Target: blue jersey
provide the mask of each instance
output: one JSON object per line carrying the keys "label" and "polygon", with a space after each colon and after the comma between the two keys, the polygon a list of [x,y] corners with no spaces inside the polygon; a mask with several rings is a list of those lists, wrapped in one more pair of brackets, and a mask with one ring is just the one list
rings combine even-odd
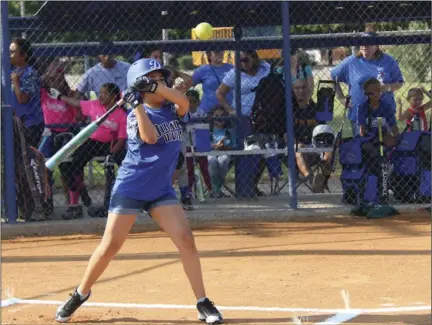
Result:
{"label": "blue jersey", "polygon": [[120,196],[137,200],[151,201],[155,200],[164,195],[171,193],[175,194],[172,184],[172,176],[176,166],[183,138],[184,123],[189,120],[189,113],[184,117],[180,119],[176,114],[175,109],[173,104],[167,104],[158,109],[145,107],[148,116],[157,129],[158,138],[157,143],[153,144],[144,143],[139,136],[138,126],[135,111],[132,111],[127,118],[127,130],[128,138],[127,142],[128,148],[126,156],[119,169],[115,184],[113,188],[113,193]]}
{"label": "blue jersey", "polygon": [[[11,104],[13,109],[18,117],[22,120],[24,124],[28,127],[40,124],[44,122],[44,118],[41,106],[40,93],[40,79],[35,69],[29,65],[23,69],[14,68],[14,72],[23,72],[20,76],[20,87],[22,92],[30,96],[30,100],[24,104],[20,104],[14,92],[13,93],[11,99]],[[14,85],[12,84],[12,91],[14,91]]]}
{"label": "blue jersey", "polygon": [[382,125],[384,130],[391,133],[391,129],[396,123],[396,119],[394,113],[390,104],[381,100],[378,107],[379,108],[375,109],[370,108],[369,102],[366,101],[359,105],[357,119],[357,126],[363,125],[367,127],[369,132],[376,132],[378,127],[377,118],[380,117],[382,118]]}

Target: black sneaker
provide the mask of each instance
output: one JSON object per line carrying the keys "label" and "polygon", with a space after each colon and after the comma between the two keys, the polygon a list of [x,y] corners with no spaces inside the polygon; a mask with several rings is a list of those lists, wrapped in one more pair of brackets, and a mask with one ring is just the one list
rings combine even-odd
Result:
{"label": "black sneaker", "polygon": [[87,211],[89,216],[93,218],[107,218],[108,212],[108,211],[105,207],[101,206],[94,207],[92,206],[90,207],[89,207]]}
{"label": "black sneaker", "polygon": [[198,318],[200,321],[204,321],[208,324],[220,324],[224,321],[222,315],[214,305],[214,303],[207,298],[204,301],[197,303],[198,314]]}
{"label": "black sneaker", "polygon": [[190,211],[194,210],[191,197],[183,197],[185,198],[181,198],[181,202],[182,206],[185,211]]}
{"label": "black sneaker", "polygon": [[80,296],[76,290],[73,294],[70,294],[71,297],[67,300],[61,305],[59,307],[56,312],[56,321],[62,323],[68,322],[74,312],[83,304],[88,300],[91,294],[91,291],[88,295],[83,301]]}
{"label": "black sneaker", "polygon": [[65,220],[69,220],[82,218],[84,217],[83,213],[82,206],[69,206],[66,212],[60,217]]}
{"label": "black sneaker", "polygon": [[87,188],[83,188],[82,190],[81,188],[80,194],[81,200],[84,206],[89,207],[91,206],[92,202],[92,200],[90,196],[89,195]]}

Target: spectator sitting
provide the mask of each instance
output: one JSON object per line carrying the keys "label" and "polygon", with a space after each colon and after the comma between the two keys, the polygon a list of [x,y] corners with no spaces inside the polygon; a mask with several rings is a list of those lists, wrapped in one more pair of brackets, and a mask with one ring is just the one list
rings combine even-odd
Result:
{"label": "spectator sitting", "polygon": [[127,87],[127,72],[130,66],[129,63],[117,60],[112,53],[112,49],[115,45],[110,41],[101,41],[100,46],[104,46],[103,53],[98,56],[100,62],[87,71],[77,85],[77,90],[84,98],[84,94],[93,91],[99,96],[99,92],[103,84],[110,83],[115,83],[123,92]]}
{"label": "spectator sitting", "polygon": [[386,147],[393,147],[395,144],[395,137],[399,136],[399,131],[391,104],[382,100],[381,87],[380,81],[374,78],[371,78],[364,83],[363,87],[367,100],[359,105],[357,121],[358,132],[360,136],[365,136],[369,133],[377,134],[377,130],[378,126],[377,121],[378,116],[382,118],[383,136],[383,142]]}
{"label": "spectator sitting", "polygon": [[13,111],[16,115],[26,127],[25,132],[25,137],[28,144],[33,147],[37,148],[42,136],[44,129],[44,119],[40,102],[40,80],[38,74],[33,66],[32,49],[29,41],[22,39],[13,39],[10,45],[10,63],[14,68],[11,74],[11,85],[13,94],[11,98],[11,104]]}
{"label": "spectator sitting", "polygon": [[[231,158],[230,155],[222,155],[218,156],[209,156],[209,170],[213,187],[213,194],[215,198],[229,197],[222,192],[222,187],[225,181],[225,178],[228,173]],[[211,136],[212,150],[230,150],[232,142],[230,131],[226,127],[226,121],[216,120],[212,121]],[[224,117],[228,116],[223,107],[219,105],[212,110],[212,116],[216,118],[219,117]]]}
{"label": "spectator sitting", "polygon": [[190,103],[190,111],[191,117],[197,119],[206,117],[206,113],[199,107],[201,106],[200,95],[198,91],[194,89],[188,89],[185,94],[188,98]]}
{"label": "spectator sitting", "polygon": [[[298,148],[307,148],[312,146],[313,129],[318,125],[316,118],[317,107],[315,103],[309,98],[307,80],[297,79],[293,86],[293,92],[295,97],[294,104],[294,133]],[[328,152],[321,154],[314,152],[296,152],[296,156],[297,166],[300,173],[308,182],[313,192],[318,193],[324,192],[325,178],[329,176],[331,172],[331,168],[330,164],[332,153]],[[311,170],[311,167],[319,163],[322,165],[323,174],[318,172],[314,175]]]}
{"label": "spectator sitting", "polygon": [[[314,89],[314,80],[311,66],[303,62],[299,59],[299,53],[297,49],[293,48],[291,50],[290,62],[291,70],[291,79],[292,85],[296,83],[297,80],[307,80],[307,102],[312,98]],[[280,73],[284,72],[282,67],[276,68],[276,72]]]}
{"label": "spectator sitting", "polygon": [[[185,93],[190,102],[190,111],[192,118],[200,118],[205,117],[205,113],[199,108],[200,102],[199,93],[195,90],[189,90]],[[210,197],[214,196],[213,195],[213,191],[212,184],[208,168],[208,161],[207,157],[203,156],[197,157],[196,156],[195,160],[200,166],[201,175],[202,175]],[[186,160],[187,170],[189,183],[189,187],[192,188],[195,181],[194,166],[193,157],[187,157]],[[186,152],[191,152],[190,143],[186,142]]]}
{"label": "spectator sitting", "polygon": [[[189,83],[186,84],[187,87],[195,86],[202,83],[203,92],[203,96],[200,104],[199,109],[203,110],[207,115],[215,106],[219,104],[218,100],[216,96],[216,91],[220,85],[225,76],[234,66],[231,64],[223,62],[224,55],[224,51],[207,51],[206,53],[208,64],[200,66],[199,68],[195,70]],[[233,99],[232,91],[229,91],[226,95],[226,102],[231,103]]]}
{"label": "spectator sitting", "polygon": [[[67,179],[70,196],[70,205],[67,211],[62,217],[64,219],[74,219],[83,217],[82,207],[78,205],[80,195],[84,205],[91,206],[91,198],[87,195],[83,196],[84,186],[83,178],[85,165],[93,158],[99,156],[106,156],[104,167],[106,172],[112,168],[115,162],[119,165],[123,159],[126,136],[126,114],[121,107],[111,114],[93,134],[74,153],[72,157],[72,162],[65,162],[60,165],[60,170],[62,174]],[[89,116],[93,122],[102,115],[120,99],[120,90],[117,85],[110,83],[106,83],[101,86],[98,100],[83,101],[60,94],[54,97],[80,109],[78,115],[82,115]],[[107,183],[105,190],[105,200],[103,209],[96,209],[91,216],[106,216],[108,206],[112,183]]]}
{"label": "spectator sitting", "polygon": [[[65,78],[64,71],[64,66],[60,61],[56,60],[49,65],[47,70],[42,77],[41,100],[41,104],[43,112],[45,124],[47,127],[51,124],[70,124],[70,127],[60,127],[46,128],[44,134],[44,139],[39,147],[39,151],[43,153],[46,158],[49,158],[64,145],[64,142],[58,143],[54,142],[54,137],[68,131],[74,131],[73,126],[76,122],[77,109],[63,101],[51,97],[49,91],[50,88],[54,88],[70,97],[73,97],[74,93],[70,88]],[[66,197],[66,202],[69,202],[69,196],[66,178],[62,177],[61,178]],[[52,197],[47,200],[50,207],[50,211],[45,211],[47,215],[51,214],[53,205]],[[52,187],[52,174],[50,171],[49,175],[51,179],[50,184]],[[63,140],[68,141],[72,137],[68,137]]]}
{"label": "spectator sitting", "polygon": [[421,125],[420,130],[428,131],[428,123],[426,115],[426,111],[432,107],[432,102],[430,99],[427,103],[423,104],[424,96],[425,93],[431,99],[431,95],[423,88],[413,88],[409,90],[407,97],[410,107],[404,111],[403,110],[402,100],[398,99],[398,121],[406,121],[406,126],[411,126],[413,117],[416,115],[418,115]]}

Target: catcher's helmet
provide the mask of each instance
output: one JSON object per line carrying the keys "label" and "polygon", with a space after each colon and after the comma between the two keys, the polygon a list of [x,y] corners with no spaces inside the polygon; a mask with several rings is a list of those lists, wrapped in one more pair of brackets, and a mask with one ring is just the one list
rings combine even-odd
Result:
{"label": "catcher's helmet", "polygon": [[332,131],[331,127],[325,124],[321,124],[321,125],[316,126],[313,131],[312,139],[312,143],[315,148],[331,147],[332,146],[335,139],[335,135],[333,129]]}
{"label": "catcher's helmet", "polygon": [[127,82],[128,88],[133,87],[136,81],[141,77],[146,75],[151,72],[156,71],[160,71],[163,75],[166,81],[170,75],[170,71],[164,68],[161,63],[154,59],[149,58],[145,58],[136,61],[131,65],[127,73]]}

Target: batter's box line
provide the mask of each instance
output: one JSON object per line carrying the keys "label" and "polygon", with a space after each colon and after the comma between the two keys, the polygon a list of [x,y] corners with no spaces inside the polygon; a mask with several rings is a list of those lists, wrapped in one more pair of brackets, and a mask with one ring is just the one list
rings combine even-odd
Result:
{"label": "batter's box line", "polygon": [[[425,311],[431,311],[432,306],[411,306],[367,309],[338,309],[304,308],[276,307],[241,306],[218,306],[218,309],[228,311],[247,311],[270,312],[308,313],[313,314],[319,313],[324,314],[363,314],[386,313]],[[124,308],[147,309],[196,309],[195,305],[158,304],[117,303],[91,302],[86,302],[82,306],[93,307]],[[20,304],[45,305],[59,305],[63,303],[63,301],[44,300],[30,300],[15,298],[6,299],[1,301],[1,308],[9,307],[13,305]]]}

